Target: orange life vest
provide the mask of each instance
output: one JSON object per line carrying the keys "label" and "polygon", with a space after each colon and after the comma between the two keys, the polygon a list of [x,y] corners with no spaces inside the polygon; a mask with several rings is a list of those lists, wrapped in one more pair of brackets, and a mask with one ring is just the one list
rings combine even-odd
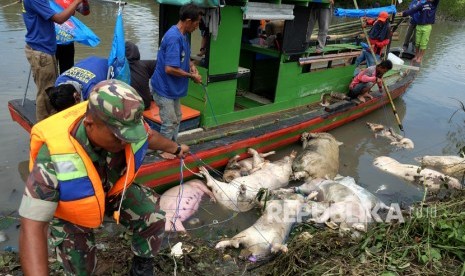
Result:
{"label": "orange life vest", "polygon": [[[56,174],[60,197],[54,216],[85,227],[96,228],[102,224],[105,207],[105,194],[101,180],[90,158],[84,149],[70,133],[75,126],[85,114],[87,103],[86,101],[58,113],[34,125],[31,132],[30,155],[29,169],[32,170],[34,163],[43,144],[47,145]],[[142,162],[148,145],[147,138],[137,143],[129,144],[125,147],[126,167],[126,172],[113,186],[108,192],[108,196],[119,195],[125,187],[131,185]]]}

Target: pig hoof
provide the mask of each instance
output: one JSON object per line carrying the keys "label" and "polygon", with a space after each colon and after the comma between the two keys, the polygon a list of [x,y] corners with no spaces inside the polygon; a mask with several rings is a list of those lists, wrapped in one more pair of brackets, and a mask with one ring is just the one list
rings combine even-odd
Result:
{"label": "pig hoof", "polygon": [[200,219],[198,218],[193,218],[189,220],[188,223],[190,225],[196,225],[200,223]]}
{"label": "pig hoof", "polygon": [[297,171],[299,172],[294,172],[292,176],[292,180],[299,180],[307,177],[308,175],[308,173],[304,171]]}
{"label": "pig hoof", "polygon": [[271,253],[276,253],[280,251],[284,253],[287,253],[288,251],[288,249],[287,245],[283,244],[273,244],[271,249]]}
{"label": "pig hoof", "polygon": [[325,222],[325,225],[329,227],[330,229],[335,230],[339,228],[339,226],[335,223],[331,221],[327,221],[329,222]]}
{"label": "pig hoof", "polygon": [[247,154],[248,153],[252,155],[253,155],[258,152],[256,150],[252,148],[248,148],[247,150]]}
{"label": "pig hoof", "polygon": [[366,228],[364,224],[359,223],[355,223],[357,224],[352,225],[352,228],[358,231],[362,232],[366,232]]}
{"label": "pig hoof", "polygon": [[306,200],[310,200],[315,198],[318,194],[318,192],[316,191],[311,192],[307,197]]}

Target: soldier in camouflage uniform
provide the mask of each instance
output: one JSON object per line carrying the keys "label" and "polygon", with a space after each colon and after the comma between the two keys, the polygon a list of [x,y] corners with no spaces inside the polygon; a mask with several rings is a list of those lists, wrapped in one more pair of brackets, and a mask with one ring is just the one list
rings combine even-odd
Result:
{"label": "soldier in camouflage uniform", "polygon": [[[158,252],[164,229],[164,212],[159,209],[158,197],[152,190],[137,184],[130,185],[121,192],[111,195],[111,189],[118,185],[117,180],[127,178],[126,167],[125,147],[146,140],[150,149],[172,152],[181,158],[190,150],[187,145],[179,145],[145,126],[141,114],[144,109],[143,101],[130,86],[116,80],[108,80],[96,85],[87,103],[81,103],[88,107],[83,115],[79,115],[76,110],[86,108],[75,106],[43,121],[34,127],[31,134],[31,170],[19,210],[21,216],[20,249],[21,264],[25,275],[48,275],[47,230],[50,224],[50,236],[49,243],[57,253],[57,257],[62,263],[66,275],[91,275],[96,267],[96,250],[92,226],[88,227],[71,222],[62,217],[64,199],[67,195],[61,177],[63,171],[70,167],[61,167],[56,158],[55,148],[50,142],[66,141],[70,135],[78,142],[95,168],[105,195],[105,212],[109,214],[119,210],[119,220],[122,225],[133,231],[132,250],[135,255],[129,275],[153,275],[152,257]],[[47,138],[34,155],[34,137],[40,134],[40,130],[45,128],[53,133],[61,133],[61,137]],[[55,130],[65,127],[59,124],[61,113],[63,118],[76,116],[76,123],[63,131]],[[94,187],[94,197],[98,197],[95,181],[90,178]],[[78,189],[80,184],[73,182],[72,190]],[[87,213],[79,213],[77,217],[86,217]]]}

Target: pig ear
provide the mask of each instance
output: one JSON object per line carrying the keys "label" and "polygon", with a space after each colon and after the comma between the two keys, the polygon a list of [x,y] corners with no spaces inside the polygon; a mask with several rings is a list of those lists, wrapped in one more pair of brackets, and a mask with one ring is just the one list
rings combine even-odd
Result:
{"label": "pig ear", "polygon": [[338,146],[340,146],[344,144],[343,142],[337,141]]}

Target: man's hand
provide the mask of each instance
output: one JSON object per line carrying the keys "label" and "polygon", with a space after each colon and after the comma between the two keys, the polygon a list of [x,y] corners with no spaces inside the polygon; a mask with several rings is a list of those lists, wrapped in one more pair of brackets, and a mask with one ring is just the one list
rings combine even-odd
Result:
{"label": "man's hand", "polygon": [[198,75],[199,73],[197,67],[192,63],[191,62],[190,69],[190,73],[194,75]]}
{"label": "man's hand", "polygon": [[185,158],[187,154],[188,154],[190,150],[189,146],[184,144],[180,144],[179,147],[180,145],[181,150],[179,154],[176,156],[179,157]]}
{"label": "man's hand", "polygon": [[198,72],[197,74],[192,74],[191,79],[196,83],[200,83],[202,82],[202,78],[200,74],[199,76]]}

